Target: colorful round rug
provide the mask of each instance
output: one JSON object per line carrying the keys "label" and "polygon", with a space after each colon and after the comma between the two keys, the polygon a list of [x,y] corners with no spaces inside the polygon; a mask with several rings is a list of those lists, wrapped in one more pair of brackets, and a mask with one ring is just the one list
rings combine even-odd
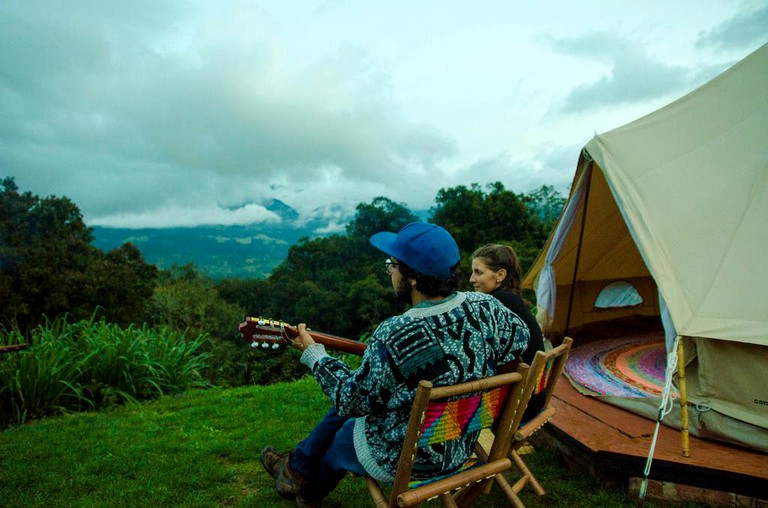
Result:
{"label": "colorful round rug", "polygon": [[665,379],[666,355],[664,339],[642,337],[601,340],[576,347],[572,349],[565,367],[565,375],[577,389],[583,393],[596,396],[641,397],[660,397],[662,392]]}

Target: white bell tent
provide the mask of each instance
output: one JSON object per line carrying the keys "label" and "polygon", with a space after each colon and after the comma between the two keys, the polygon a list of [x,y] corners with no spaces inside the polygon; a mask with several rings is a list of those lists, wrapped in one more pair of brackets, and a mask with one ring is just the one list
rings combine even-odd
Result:
{"label": "white bell tent", "polygon": [[[629,315],[662,320],[669,350],[679,336],[684,344],[688,398],[691,410],[690,433],[731,442],[768,452],[768,261],[768,213],[768,43],[711,81],[673,103],[624,126],[594,137],[583,149],[566,206],[555,229],[523,283],[537,293],[540,323],[555,337],[601,323],[619,323]],[[619,404],[655,419],[659,404],[628,400]],[[680,427],[680,405],[665,423]]]}

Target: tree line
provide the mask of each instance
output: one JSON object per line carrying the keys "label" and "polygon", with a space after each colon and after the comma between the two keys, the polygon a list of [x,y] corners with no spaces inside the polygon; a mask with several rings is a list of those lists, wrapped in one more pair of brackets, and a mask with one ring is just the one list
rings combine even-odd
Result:
{"label": "tree line", "polygon": [[[189,337],[206,336],[212,367],[207,374],[212,382],[225,385],[268,382],[296,377],[304,372],[283,357],[294,352],[275,353],[249,350],[239,340],[237,325],[247,315],[280,319],[290,323],[305,322],[316,330],[356,339],[370,333],[382,319],[404,310],[394,299],[381,254],[368,244],[369,236],[380,231],[397,231],[407,223],[419,220],[407,206],[382,196],[359,205],[344,233],[315,239],[303,238],[289,249],[286,259],[265,279],[209,279],[192,264],[161,271],[145,262],[140,251],[130,242],[106,253],[92,246],[93,236],[77,206],[66,197],[41,197],[28,192],[20,192],[12,176],[0,180],[0,324],[0,330],[12,330],[23,335],[44,324],[65,316],[71,322],[99,319],[120,326],[147,325],[182,331]],[[471,252],[480,245],[491,242],[511,244],[520,255],[524,270],[534,261],[566,200],[549,185],[528,194],[516,194],[497,182],[483,187],[478,184],[440,189],[428,220],[451,231],[460,247],[467,290]]]}

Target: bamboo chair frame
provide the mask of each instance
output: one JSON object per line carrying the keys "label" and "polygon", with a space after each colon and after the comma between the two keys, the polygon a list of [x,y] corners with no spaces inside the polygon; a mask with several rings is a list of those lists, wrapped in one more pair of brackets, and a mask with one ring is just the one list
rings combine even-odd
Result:
{"label": "bamboo chair frame", "polygon": [[[438,496],[445,507],[469,507],[488,480],[511,468],[512,462],[508,454],[511,443],[520,423],[527,400],[522,400],[529,367],[523,363],[518,371],[449,386],[435,387],[428,381],[421,381],[415,395],[409,422],[400,455],[395,479],[388,497],[379,482],[371,478],[365,478],[376,508],[411,507]],[[496,433],[495,442],[481,464],[455,473],[439,480],[409,489],[413,465],[422,432],[422,425],[430,402],[459,398],[491,390],[509,384],[509,390],[502,409],[494,422]]]}
{"label": "bamboo chair frame", "polygon": [[[538,496],[542,496],[546,494],[545,490],[527,466],[518,451],[529,439],[535,433],[555,415],[555,409],[551,402],[554,391],[564,369],[573,341],[570,337],[565,337],[561,345],[547,352],[541,351],[537,352],[528,373],[522,397],[528,402],[549,363],[551,368],[546,379],[546,385],[543,391],[544,395],[543,408],[535,417],[519,426],[511,441],[508,455],[516,469],[522,474],[520,478],[513,486],[502,475],[498,475],[493,478],[514,506],[521,508],[525,508],[518,496],[519,492],[529,483]],[[488,454],[482,447],[478,446],[477,450],[478,456],[482,458]],[[521,415],[526,408],[520,408]]]}

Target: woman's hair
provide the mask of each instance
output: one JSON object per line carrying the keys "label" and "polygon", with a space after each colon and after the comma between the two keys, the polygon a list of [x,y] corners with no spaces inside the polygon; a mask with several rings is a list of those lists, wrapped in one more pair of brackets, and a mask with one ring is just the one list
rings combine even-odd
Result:
{"label": "woman's hair", "polygon": [[398,269],[404,278],[410,278],[415,280],[416,284],[415,288],[422,293],[429,296],[442,296],[447,297],[457,290],[463,277],[458,264],[452,268],[452,275],[446,279],[437,278],[419,273],[402,261],[398,260]]}
{"label": "woman's hair", "polygon": [[493,271],[497,271],[503,269],[507,270],[506,276],[500,284],[499,289],[507,290],[518,295],[522,295],[521,276],[521,264],[513,248],[509,246],[496,244],[488,244],[479,248],[473,253],[472,258],[481,258],[486,265]]}

